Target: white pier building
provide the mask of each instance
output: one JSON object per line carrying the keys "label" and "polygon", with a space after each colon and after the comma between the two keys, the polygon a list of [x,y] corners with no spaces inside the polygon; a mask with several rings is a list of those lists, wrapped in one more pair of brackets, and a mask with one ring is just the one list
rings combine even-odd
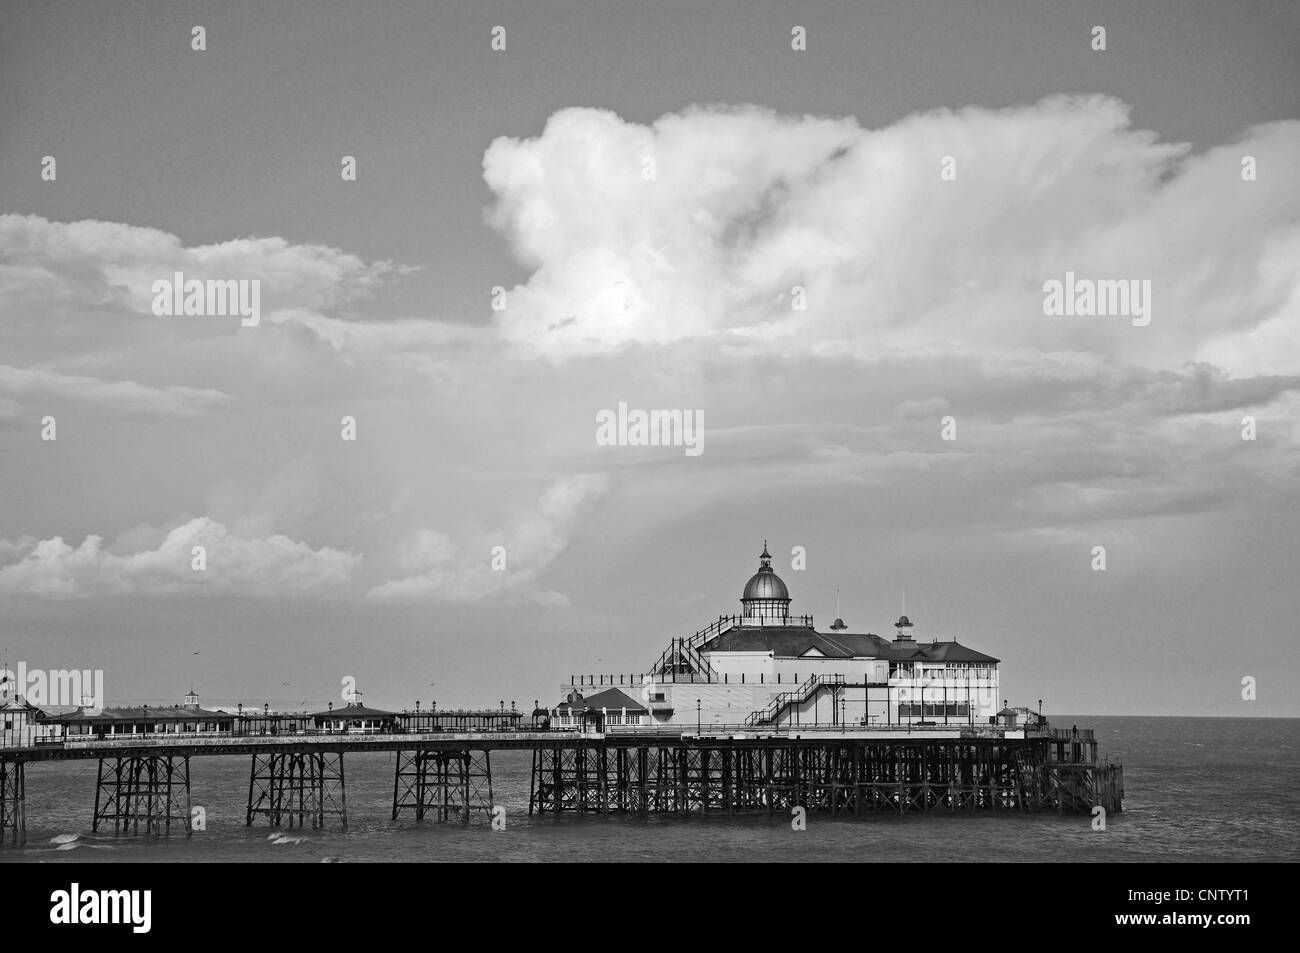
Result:
{"label": "white pier building", "polygon": [[603,728],[669,726],[705,730],[836,728],[842,731],[898,728],[948,730],[968,726],[988,726],[999,713],[998,660],[953,640],[919,639],[907,615],[894,622],[892,640],[873,633],[852,633],[838,617],[826,633],[815,629],[812,616],[791,616],[789,589],[773,569],[765,543],[759,567],[743,588],[741,615],[724,616],[688,638],[674,638],[647,674],[633,675],[580,675],[560,687],[565,699],[551,712],[554,728],[597,724]]}

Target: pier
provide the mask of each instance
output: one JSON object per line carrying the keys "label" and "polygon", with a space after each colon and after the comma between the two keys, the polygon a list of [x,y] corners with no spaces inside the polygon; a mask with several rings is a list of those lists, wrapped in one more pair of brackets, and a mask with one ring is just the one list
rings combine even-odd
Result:
{"label": "pier", "polygon": [[[804,732],[791,736],[685,736],[669,739],[617,735],[534,748],[529,814],[592,813],[606,814],[786,812],[795,807],[832,814],[992,811],[1088,813],[1098,804],[1112,813],[1122,810],[1122,767],[1095,762],[1095,741],[1078,742],[1078,732],[1009,739],[994,736],[918,737],[906,732],[883,738],[876,732]],[[1063,751],[1079,759],[1067,762],[1056,759]]]}
{"label": "pier", "polygon": [[1092,731],[1048,728],[1031,732],[984,728],[751,730],[739,725],[720,732],[652,729],[431,731],[386,733],[306,731],[296,734],[243,734],[233,731],[182,736],[172,732],[104,738],[68,738],[27,747],[0,748],[0,838],[11,844],[25,841],[27,808],[26,769],[49,761],[97,760],[91,830],[154,835],[190,833],[190,758],[224,756],[250,758],[246,825],[319,828],[348,823],[344,759],[349,752],[395,752],[391,817],[462,823],[490,817],[494,806],[491,753],[502,750],[531,750],[529,814],[692,815],[789,812],[794,807],[827,814],[954,812],[1090,813],[1096,805],[1114,814],[1122,810],[1123,776],[1120,765],[1099,764]]}
{"label": "pier", "polygon": [[498,709],[389,711],[365,705],[355,688],[321,712],[282,712],[253,708],[204,709],[192,684],[181,705],[107,708],[84,703],[75,711],[51,716],[10,690],[0,751],[0,840],[22,841],[26,827],[26,766],[54,760],[97,759],[91,828],[125,834],[190,833],[190,758],[221,756],[250,758],[245,824],[317,828],[348,823],[345,757],[350,752],[393,752],[391,818],[463,823],[497,814],[491,762],[494,750],[531,751],[528,815],[698,815],[805,811],[838,815],[982,812],[1084,814],[1122,811],[1123,767],[1100,760],[1092,730],[1053,727],[1041,710],[1000,702],[998,659],[953,638],[918,640],[915,623],[904,613],[893,625],[893,638],[852,630],[839,615],[823,633],[810,615],[791,614],[789,589],[775,571],[765,541],[757,569],[742,588],[740,615],[723,615],[688,637],[674,638],[642,674],[571,675],[552,707],[535,700],[530,714],[500,700]]}

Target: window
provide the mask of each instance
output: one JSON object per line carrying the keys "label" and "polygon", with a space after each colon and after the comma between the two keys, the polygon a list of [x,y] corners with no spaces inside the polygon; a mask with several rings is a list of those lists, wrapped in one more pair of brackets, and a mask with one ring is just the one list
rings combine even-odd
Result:
{"label": "window", "polygon": [[919,702],[907,703],[900,703],[898,707],[898,716],[902,718],[913,717],[918,718],[969,717],[969,704],[964,702],[948,702],[945,707],[944,702],[934,702],[926,701],[923,705]]}

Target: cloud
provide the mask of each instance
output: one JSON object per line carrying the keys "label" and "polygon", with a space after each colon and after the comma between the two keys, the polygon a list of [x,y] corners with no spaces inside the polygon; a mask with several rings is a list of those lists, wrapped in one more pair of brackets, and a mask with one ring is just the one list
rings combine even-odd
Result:
{"label": "cloud", "polygon": [[232,399],[222,391],[173,385],[153,387],[130,381],[107,381],[88,376],[64,374],[49,370],[17,368],[0,364],[0,396],[7,394],[18,397],[36,396],[45,399],[68,399],[91,405],[96,409],[119,413],[143,413],[185,417],[197,415]]}
{"label": "cloud", "polygon": [[[1032,106],[996,110],[973,107],[914,115],[881,130],[864,130],[852,119],[789,117],[754,107],[687,109],[644,126],[596,109],[562,109],[533,139],[498,138],[484,156],[484,178],[497,197],[488,217],[533,274],[511,292],[497,326],[507,342],[557,361],[639,345],[712,338],[752,350],[849,353],[867,361],[957,347],[1091,353],[1169,370],[1214,351],[1231,356],[1228,371],[1284,373],[1300,356],[1283,329],[1294,328],[1300,276],[1292,266],[1300,243],[1300,195],[1291,185],[1300,146],[1300,121],[1284,121],[1253,128],[1237,143],[1193,155],[1186,144],[1160,142],[1152,132],[1131,128],[1128,107],[1106,96],[1052,97]],[[1043,283],[1070,270],[1081,276],[1151,279],[1154,325],[1140,330],[1122,319],[1046,318],[1042,312]],[[1271,174],[1243,183],[1238,160],[1251,153]],[[944,156],[956,159],[956,181],[939,177]],[[792,309],[794,286],[806,289],[807,310]],[[1286,369],[1267,349],[1279,344],[1288,358]],[[646,156],[656,162],[653,180],[641,175]]]}
{"label": "cloud", "polygon": [[[152,595],[197,591],[235,595],[272,596],[328,591],[349,582],[362,557],[330,548],[313,549],[310,545],[278,534],[260,537],[238,536],[221,523],[202,516],[173,527],[155,547],[118,555],[104,545],[101,536],[89,535],[75,548],[58,536],[41,541],[29,536],[13,542],[0,540],[0,592],[54,599],[141,593]],[[192,569],[192,549],[197,545],[206,548],[206,570]],[[145,536],[153,531],[142,526]]]}
{"label": "cloud", "polygon": [[154,228],[91,220],[56,222],[34,215],[4,214],[0,216],[0,251],[5,261],[0,266],[0,297],[8,302],[0,313],[6,322],[16,321],[37,293],[48,309],[66,303],[79,307],[111,305],[152,320],[175,320],[155,317],[151,309],[153,282],[181,270],[189,279],[261,279],[264,310],[288,306],[322,312],[370,294],[397,267],[390,262],[366,263],[356,256],[328,246],[292,244],[280,237],[242,238],[210,245],[186,247],[178,236]]}
{"label": "cloud", "polygon": [[[493,321],[371,320],[371,294],[401,269],[335,249],[261,237],[188,248],[173,234],[132,226],[0,215],[1,423],[26,412],[25,402],[59,395],[125,412],[181,417],[225,408],[210,428],[157,420],[133,429],[129,452],[106,427],[0,474],[27,492],[0,509],[6,525],[63,527],[59,503],[104,456],[117,454],[83,527],[156,523],[177,512],[202,512],[231,537],[278,552],[306,538],[366,551],[365,577],[339,593],[395,602],[565,601],[544,579],[577,535],[590,508],[615,482],[632,506],[602,508],[599,529],[652,536],[669,507],[676,520],[701,526],[798,497],[802,513],[855,512],[882,498],[898,501],[880,520],[998,531],[1281,505],[1298,462],[1300,197],[1292,187],[1300,122],[1277,122],[1247,130],[1239,141],[1197,151],[1132,127],[1127,106],[1107,97],[1055,97],[1026,107],[928,112],[873,130],[850,118],[789,117],[755,107],[692,107],[643,125],[597,109],[561,109],[533,139],[498,138],[484,154],[484,176],[495,198],[487,216],[529,271]],[[31,540],[10,542],[3,572],[35,574],[31,588],[112,591],[200,586],[186,574],[122,570],[116,561],[160,550],[170,531],[144,526],[105,546],[49,544],[44,577]],[[148,311],[150,281],[178,269],[194,277],[262,277],[264,324],[255,330],[156,318]],[[625,399],[633,406],[702,409],[709,426],[706,455],[694,461],[653,448],[595,448],[593,413]],[[1153,322],[1043,316],[1043,282],[1065,273],[1152,279]],[[309,580],[343,564],[309,547],[284,554]],[[165,505],[119,489],[136,471],[163,475]],[[358,443],[337,440],[341,415],[359,417]],[[1260,181],[1241,181],[1239,157],[1256,155]],[[1259,440],[1240,441],[1241,416],[1258,417]],[[573,472],[607,474],[556,481],[537,499],[538,481]],[[957,441],[940,439],[940,417],[957,419]],[[490,569],[494,545],[507,548],[507,572]],[[957,159],[957,181],[940,179],[942,157]],[[806,289],[807,310],[792,308],[794,286]],[[530,505],[501,513],[522,492]]]}
{"label": "cloud", "polygon": [[[568,604],[568,596],[542,587],[538,581],[543,571],[563,553],[586,509],[608,491],[607,477],[585,474],[558,479],[548,486],[532,511],[522,516],[511,530],[492,533],[471,545],[457,545],[445,534],[430,530],[412,532],[399,549],[398,566],[409,574],[373,587],[366,596],[381,601],[433,601],[472,602],[490,598],[519,600],[555,606]],[[506,568],[502,572],[492,568],[492,547],[504,546]]]}
{"label": "cloud", "polygon": [[[312,350],[301,345],[323,340],[333,345],[345,335],[330,322],[354,316],[353,309],[404,268],[387,261],[367,262],[338,248],[292,243],[280,237],[242,238],[189,248],[176,235],[147,227],[99,221],[57,222],[34,215],[0,214],[0,331],[5,338],[4,363],[13,367],[70,375],[84,373],[130,379],[123,384],[166,391],[168,401],[194,400],[203,387],[188,395],[171,386],[179,378],[192,386],[205,381],[267,382],[294,375]],[[239,316],[157,316],[152,311],[154,281],[172,280],[178,271],[187,279],[260,281],[260,326],[241,328]],[[156,403],[164,398],[146,396],[118,393],[119,403]]]}

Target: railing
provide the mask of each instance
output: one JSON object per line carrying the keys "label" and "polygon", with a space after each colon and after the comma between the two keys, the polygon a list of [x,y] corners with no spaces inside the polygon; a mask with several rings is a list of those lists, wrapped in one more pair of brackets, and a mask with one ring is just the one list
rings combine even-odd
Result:
{"label": "railing", "polygon": [[[574,687],[614,687],[637,688],[652,684],[658,685],[677,684],[721,684],[755,686],[760,685],[801,684],[796,681],[783,681],[779,672],[773,678],[763,673],[713,673],[708,675],[692,674],[674,674],[658,672],[635,674],[571,674],[566,685]],[[885,688],[887,683],[870,681],[872,687]]]}
{"label": "railing", "polygon": [[[284,728],[276,730],[216,730],[193,732],[156,731],[107,733],[69,733],[36,737],[32,739],[32,747],[53,747],[87,743],[116,742],[128,743],[138,740],[165,740],[188,741],[210,739],[286,739],[306,737],[389,736],[393,735],[458,734],[469,732],[527,732],[534,729],[521,724],[492,726],[434,726],[413,728],[397,725],[379,728],[311,729]],[[0,745],[0,749],[7,747],[23,747],[23,745]]]}
{"label": "railing", "polygon": [[[55,747],[70,751],[93,749],[128,749],[134,745],[153,747],[162,743],[231,742],[270,743],[299,741],[303,743],[350,740],[362,744],[407,737],[414,743],[431,735],[451,736],[458,739],[470,734],[487,740],[505,735],[553,738],[557,736],[597,739],[613,736],[758,739],[765,738],[876,738],[912,735],[935,737],[998,739],[1005,737],[1006,729],[996,726],[893,724],[889,725],[835,724],[830,723],[765,725],[722,723],[696,725],[606,725],[602,733],[588,724],[553,725],[548,729],[521,727],[517,729],[472,728],[455,730],[446,729],[412,732],[336,732],[312,730],[276,735],[248,734],[232,732],[188,733],[160,733],[104,736],[70,736],[64,739],[40,739],[34,747]],[[1051,763],[1073,763],[1059,762],[1049,754]]]}
{"label": "railing", "polygon": [[779,694],[771,703],[765,711],[757,711],[751,714],[745,722],[747,726],[755,726],[774,722],[781,712],[792,704],[802,703],[823,685],[844,685],[845,679],[844,675],[813,675],[796,690]]}
{"label": "railing", "polygon": [[1052,739],[1057,742],[1090,742],[1095,740],[1094,735],[1094,729],[1072,729],[1056,728],[1052,730]]}
{"label": "railing", "polygon": [[720,615],[717,621],[685,638],[674,638],[651,668],[653,674],[667,674],[670,668],[675,670],[685,663],[691,667],[692,672],[709,676],[716,674],[709,663],[699,655],[697,648],[714,635],[739,623],[740,617]]}
{"label": "railing", "polygon": [[827,723],[805,724],[756,725],[749,723],[705,723],[699,726],[688,724],[676,725],[606,726],[605,735],[643,734],[648,735],[679,734],[684,737],[711,737],[731,735],[754,737],[825,735],[873,736],[946,733],[953,737],[1000,739],[1005,737],[1005,730],[999,726],[976,726],[957,724],[926,726],[902,724],[831,724]]}

